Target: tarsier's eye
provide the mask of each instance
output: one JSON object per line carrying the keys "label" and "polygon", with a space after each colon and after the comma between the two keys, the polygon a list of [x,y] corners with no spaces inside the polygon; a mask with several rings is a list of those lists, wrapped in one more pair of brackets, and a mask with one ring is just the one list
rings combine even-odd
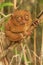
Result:
{"label": "tarsier's eye", "polygon": [[25,15],[25,20],[28,21],[29,19],[29,15]]}

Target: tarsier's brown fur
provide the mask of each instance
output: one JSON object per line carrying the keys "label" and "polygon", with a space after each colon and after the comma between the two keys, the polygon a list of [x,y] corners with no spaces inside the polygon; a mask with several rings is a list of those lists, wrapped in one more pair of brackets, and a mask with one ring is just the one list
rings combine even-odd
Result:
{"label": "tarsier's brown fur", "polygon": [[28,34],[25,33],[28,33],[28,29],[29,30],[32,23],[31,13],[29,11],[23,10],[18,10],[14,12],[14,15],[13,13],[9,20],[6,24],[5,26],[5,30],[6,36],[7,36],[9,40],[14,41],[18,41],[22,39],[24,39],[22,38]]}

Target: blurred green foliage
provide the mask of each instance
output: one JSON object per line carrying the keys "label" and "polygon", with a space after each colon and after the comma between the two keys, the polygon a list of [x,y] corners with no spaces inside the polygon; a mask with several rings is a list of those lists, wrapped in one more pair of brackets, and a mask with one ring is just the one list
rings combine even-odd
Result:
{"label": "blurred green foliage", "polygon": [[5,3],[1,3],[0,5],[0,9],[1,9],[7,6],[9,7],[13,6],[13,3],[9,2]]}

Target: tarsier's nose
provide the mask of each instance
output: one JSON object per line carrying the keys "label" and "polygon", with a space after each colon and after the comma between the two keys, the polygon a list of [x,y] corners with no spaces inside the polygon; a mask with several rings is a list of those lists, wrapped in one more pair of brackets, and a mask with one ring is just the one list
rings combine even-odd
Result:
{"label": "tarsier's nose", "polygon": [[24,25],[27,21],[23,20],[24,21],[22,21]]}

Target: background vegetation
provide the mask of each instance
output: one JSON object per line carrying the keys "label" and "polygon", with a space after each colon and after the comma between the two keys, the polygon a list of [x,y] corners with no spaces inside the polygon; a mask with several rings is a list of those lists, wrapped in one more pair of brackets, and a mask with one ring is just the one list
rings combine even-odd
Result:
{"label": "background vegetation", "polygon": [[[43,20],[42,21],[40,21],[39,26],[37,26],[37,28],[33,31],[32,35],[30,36],[30,38],[26,39],[23,42],[21,42],[21,44],[19,45],[18,43],[17,45],[13,45],[13,47],[11,45],[10,50],[8,51],[8,54],[7,54],[7,59],[6,58],[2,59],[0,62],[3,60],[3,62],[5,61],[6,63],[4,63],[4,65],[6,64],[7,65],[9,64],[9,65],[43,65],[43,57],[42,56],[43,55]],[[24,9],[27,10],[31,12],[33,22],[35,20],[38,15],[43,10],[43,0],[0,0],[0,38],[3,38],[2,41],[0,41],[0,48],[2,46],[2,44],[4,44],[5,43],[6,44],[5,40],[3,41],[4,37],[3,37],[3,33],[4,33],[4,26],[8,19],[8,20],[11,14],[15,11],[15,9]],[[5,55],[5,52],[4,52],[4,55]],[[9,41],[7,41],[9,43]],[[12,48],[14,49],[12,50]],[[3,23],[3,22],[5,22]],[[1,39],[0,39],[1,40]],[[3,42],[2,42],[3,41]],[[7,51],[7,50],[6,50]],[[1,55],[0,55],[1,56]],[[8,60],[8,61],[7,61]]]}

